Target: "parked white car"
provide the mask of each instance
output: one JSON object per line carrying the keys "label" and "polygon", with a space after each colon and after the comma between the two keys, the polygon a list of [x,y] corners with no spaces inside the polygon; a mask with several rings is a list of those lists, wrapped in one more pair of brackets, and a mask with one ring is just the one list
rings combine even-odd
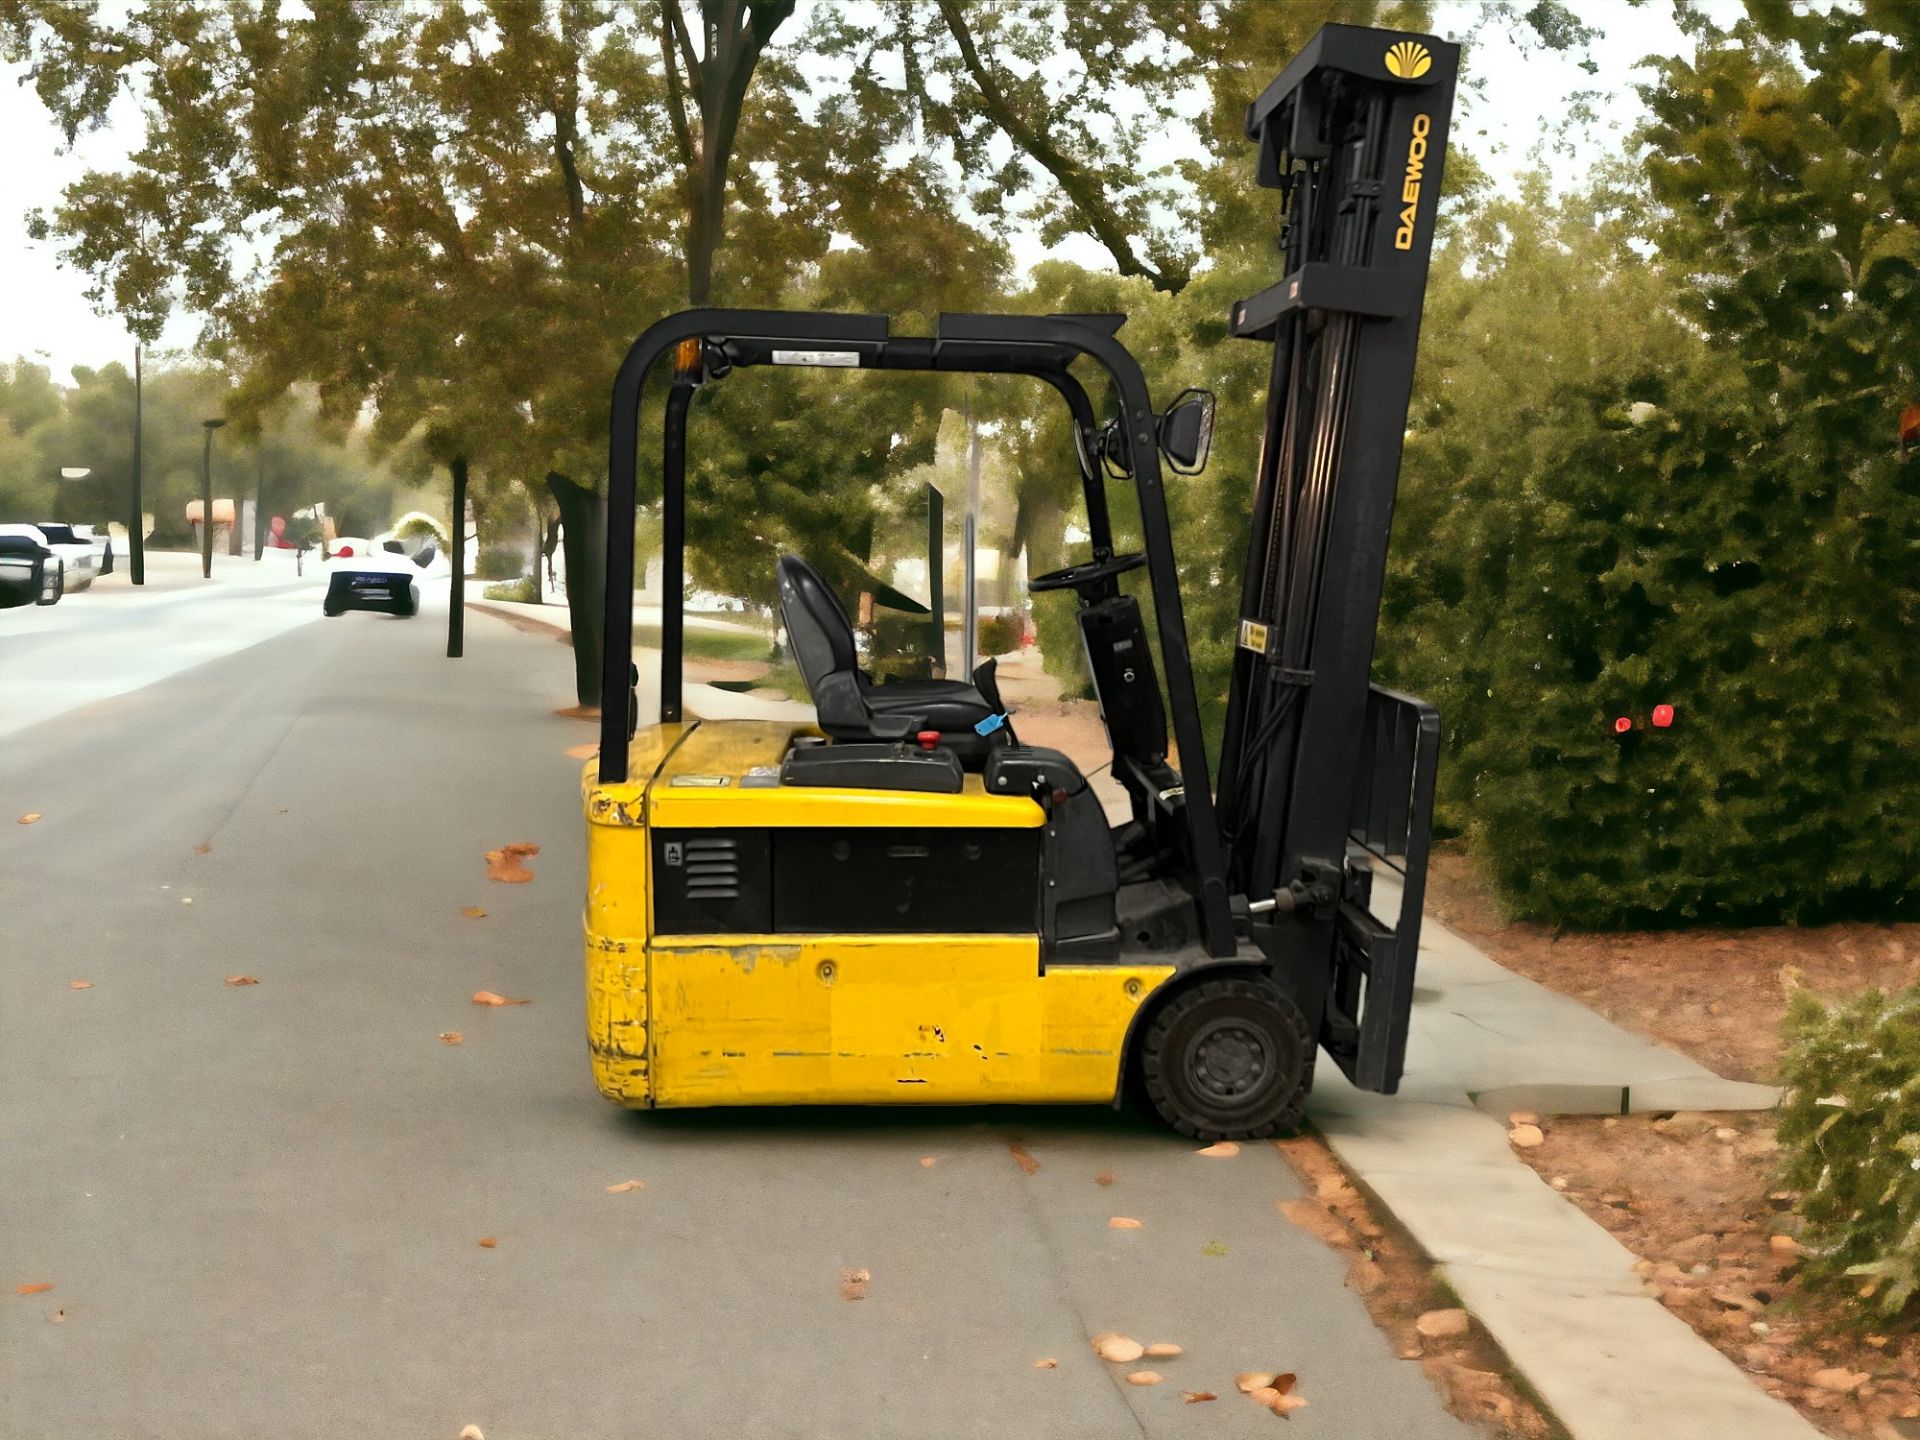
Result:
{"label": "parked white car", "polygon": [[37,540],[62,560],[64,593],[70,593],[89,588],[97,572],[94,547],[90,542],[77,536],[69,525],[50,522],[45,523],[0,525],[0,534],[10,534]]}
{"label": "parked white car", "polygon": [[96,577],[110,575],[114,572],[115,557],[111,537],[106,526],[97,527],[90,525],[76,524],[69,527],[77,537],[92,546],[94,552]]}

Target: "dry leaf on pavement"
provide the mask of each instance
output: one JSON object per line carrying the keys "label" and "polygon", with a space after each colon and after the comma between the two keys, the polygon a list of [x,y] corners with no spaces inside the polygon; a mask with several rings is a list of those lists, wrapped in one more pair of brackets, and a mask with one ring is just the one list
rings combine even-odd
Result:
{"label": "dry leaf on pavement", "polygon": [[93,988],[93,982],[82,980],[74,980],[69,982],[69,988],[73,990],[83,990]]}
{"label": "dry leaf on pavement", "polygon": [[1176,1357],[1183,1353],[1183,1347],[1177,1344],[1162,1342],[1147,1345],[1144,1353],[1147,1358],[1154,1359],[1164,1359]]}
{"label": "dry leaf on pavement", "polygon": [[1415,1319],[1415,1327],[1418,1333],[1428,1339],[1450,1338],[1466,1334],[1470,1327],[1468,1312],[1459,1308],[1450,1308],[1424,1312]]}
{"label": "dry leaf on pavement", "polygon": [[1309,1403],[1305,1398],[1297,1395],[1282,1393],[1266,1403],[1272,1412],[1284,1418],[1296,1410],[1306,1407]]}
{"label": "dry leaf on pavement", "polygon": [[495,1007],[524,1005],[532,1003],[531,998],[517,998],[503,996],[495,992],[483,990],[474,994],[471,1002],[480,1006]]}
{"label": "dry leaf on pavement", "polygon": [[1235,1376],[1236,1387],[1244,1394],[1250,1394],[1262,1388],[1272,1388],[1277,1377],[1275,1372],[1247,1372]]}
{"label": "dry leaf on pavement", "polygon": [[478,1426],[470,1424],[460,1430],[457,1440],[484,1440],[484,1435]]}
{"label": "dry leaf on pavement", "polygon": [[1115,1216],[1109,1219],[1108,1224],[1109,1228],[1119,1230],[1135,1230],[1142,1227],[1142,1222],[1135,1218]]}
{"label": "dry leaf on pavement", "polygon": [[464,917],[472,919],[485,918],[487,913],[483,908],[477,907],[464,907],[461,912]]}
{"label": "dry leaf on pavement", "polygon": [[637,1179],[631,1179],[605,1187],[607,1193],[612,1194],[625,1193],[645,1189],[645,1181]]}
{"label": "dry leaf on pavement", "polygon": [[522,864],[523,859],[539,854],[539,845],[521,842],[485,852],[488,879],[513,884],[530,882],[535,875]]}
{"label": "dry leaf on pavement", "polygon": [[933,1168],[936,1163],[936,1157],[930,1155],[921,1157],[919,1163],[922,1168]]}
{"label": "dry leaf on pavement", "polygon": [[1104,1186],[1112,1186],[1115,1182],[1116,1176],[1112,1169],[1098,1173],[1095,1177],[1095,1183]]}
{"label": "dry leaf on pavement", "polygon": [[42,814],[35,812],[30,812],[19,817],[17,823],[21,825],[31,825],[37,822],[43,818]]}
{"label": "dry leaf on pavement", "polygon": [[1127,1383],[1138,1386],[1150,1386],[1162,1383],[1164,1377],[1157,1372],[1149,1370],[1143,1370],[1128,1373],[1125,1378]]}
{"label": "dry leaf on pavement", "polygon": [[858,1301],[866,1299],[871,1277],[867,1268],[842,1270],[841,1292],[844,1300]]}
{"label": "dry leaf on pavement", "polygon": [[224,983],[231,987],[240,987],[256,985],[259,983],[257,979],[249,975],[242,974],[227,977]]}
{"label": "dry leaf on pavement", "polygon": [[1235,1142],[1228,1140],[1223,1140],[1196,1151],[1198,1155],[1214,1158],[1226,1158],[1238,1155],[1241,1147]]}
{"label": "dry leaf on pavement", "polygon": [[1009,1145],[1011,1155],[1023,1171],[1030,1176],[1036,1173],[1040,1167],[1040,1162],[1027,1151],[1025,1147],[1017,1142],[1013,1142]]}
{"label": "dry leaf on pavement", "polygon": [[1132,1363],[1143,1356],[1145,1347],[1129,1337],[1113,1332],[1103,1332],[1091,1338],[1090,1343],[1094,1351],[1101,1359],[1120,1364]]}
{"label": "dry leaf on pavement", "polygon": [[212,847],[210,842],[203,842],[194,846],[193,850],[195,854],[203,856],[211,852]]}
{"label": "dry leaf on pavement", "polygon": [[462,1032],[455,1031],[439,1032],[438,1038],[441,1043],[449,1045],[461,1045],[465,1038]]}
{"label": "dry leaf on pavement", "polygon": [[1044,1370],[1049,1370],[1056,1369],[1058,1365],[1057,1359],[1049,1357],[1034,1361],[1034,1368]]}
{"label": "dry leaf on pavement", "polygon": [[498,1241],[497,1237],[489,1236],[479,1238],[478,1243],[480,1247],[490,1249],[497,1248]]}
{"label": "dry leaf on pavement", "polygon": [[22,1284],[16,1287],[16,1293],[23,1296],[44,1293],[53,1289],[54,1285],[50,1282],[35,1282]]}
{"label": "dry leaf on pavement", "polygon": [[1218,1398],[1214,1392],[1202,1391],[1187,1391],[1182,1393],[1183,1402],[1189,1404],[1211,1402]]}

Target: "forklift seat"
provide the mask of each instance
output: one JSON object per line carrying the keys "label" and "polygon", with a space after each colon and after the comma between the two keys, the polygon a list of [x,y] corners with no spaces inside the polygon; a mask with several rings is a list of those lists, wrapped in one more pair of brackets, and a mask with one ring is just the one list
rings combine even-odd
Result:
{"label": "forklift seat", "polygon": [[934,730],[968,769],[977,769],[993,743],[1007,738],[1005,724],[991,734],[982,736],[975,727],[1001,712],[976,685],[946,680],[897,681],[877,686],[859,669],[852,622],[820,573],[804,559],[790,555],[778,560],[777,576],[788,639],[811,693],[821,729],[833,740],[854,742],[911,739],[920,731]]}

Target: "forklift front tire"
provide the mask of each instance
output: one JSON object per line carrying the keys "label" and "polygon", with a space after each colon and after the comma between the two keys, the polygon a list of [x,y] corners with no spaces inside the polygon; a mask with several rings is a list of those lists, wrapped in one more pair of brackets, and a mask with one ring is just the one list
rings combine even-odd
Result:
{"label": "forklift front tire", "polygon": [[1137,1071],[1146,1096],[1162,1119],[1177,1131],[1201,1140],[1263,1138],[1295,1129],[1301,1122],[1311,1081],[1314,1043],[1299,1007],[1269,979],[1238,975],[1200,981],[1174,995],[1154,1016],[1140,1042]]}

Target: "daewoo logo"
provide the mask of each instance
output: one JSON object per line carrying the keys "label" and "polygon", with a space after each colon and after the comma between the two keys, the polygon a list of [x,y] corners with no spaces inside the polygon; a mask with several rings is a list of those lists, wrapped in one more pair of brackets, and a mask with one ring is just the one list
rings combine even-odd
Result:
{"label": "daewoo logo", "polygon": [[1403,41],[1391,47],[1386,54],[1385,63],[1391,75],[1399,78],[1414,79],[1424,75],[1431,68],[1431,54],[1425,47],[1417,42]]}
{"label": "daewoo logo", "polygon": [[1394,248],[1408,251],[1412,246],[1431,123],[1429,114],[1421,113],[1414,116],[1402,193],[1402,208],[1394,238]]}

